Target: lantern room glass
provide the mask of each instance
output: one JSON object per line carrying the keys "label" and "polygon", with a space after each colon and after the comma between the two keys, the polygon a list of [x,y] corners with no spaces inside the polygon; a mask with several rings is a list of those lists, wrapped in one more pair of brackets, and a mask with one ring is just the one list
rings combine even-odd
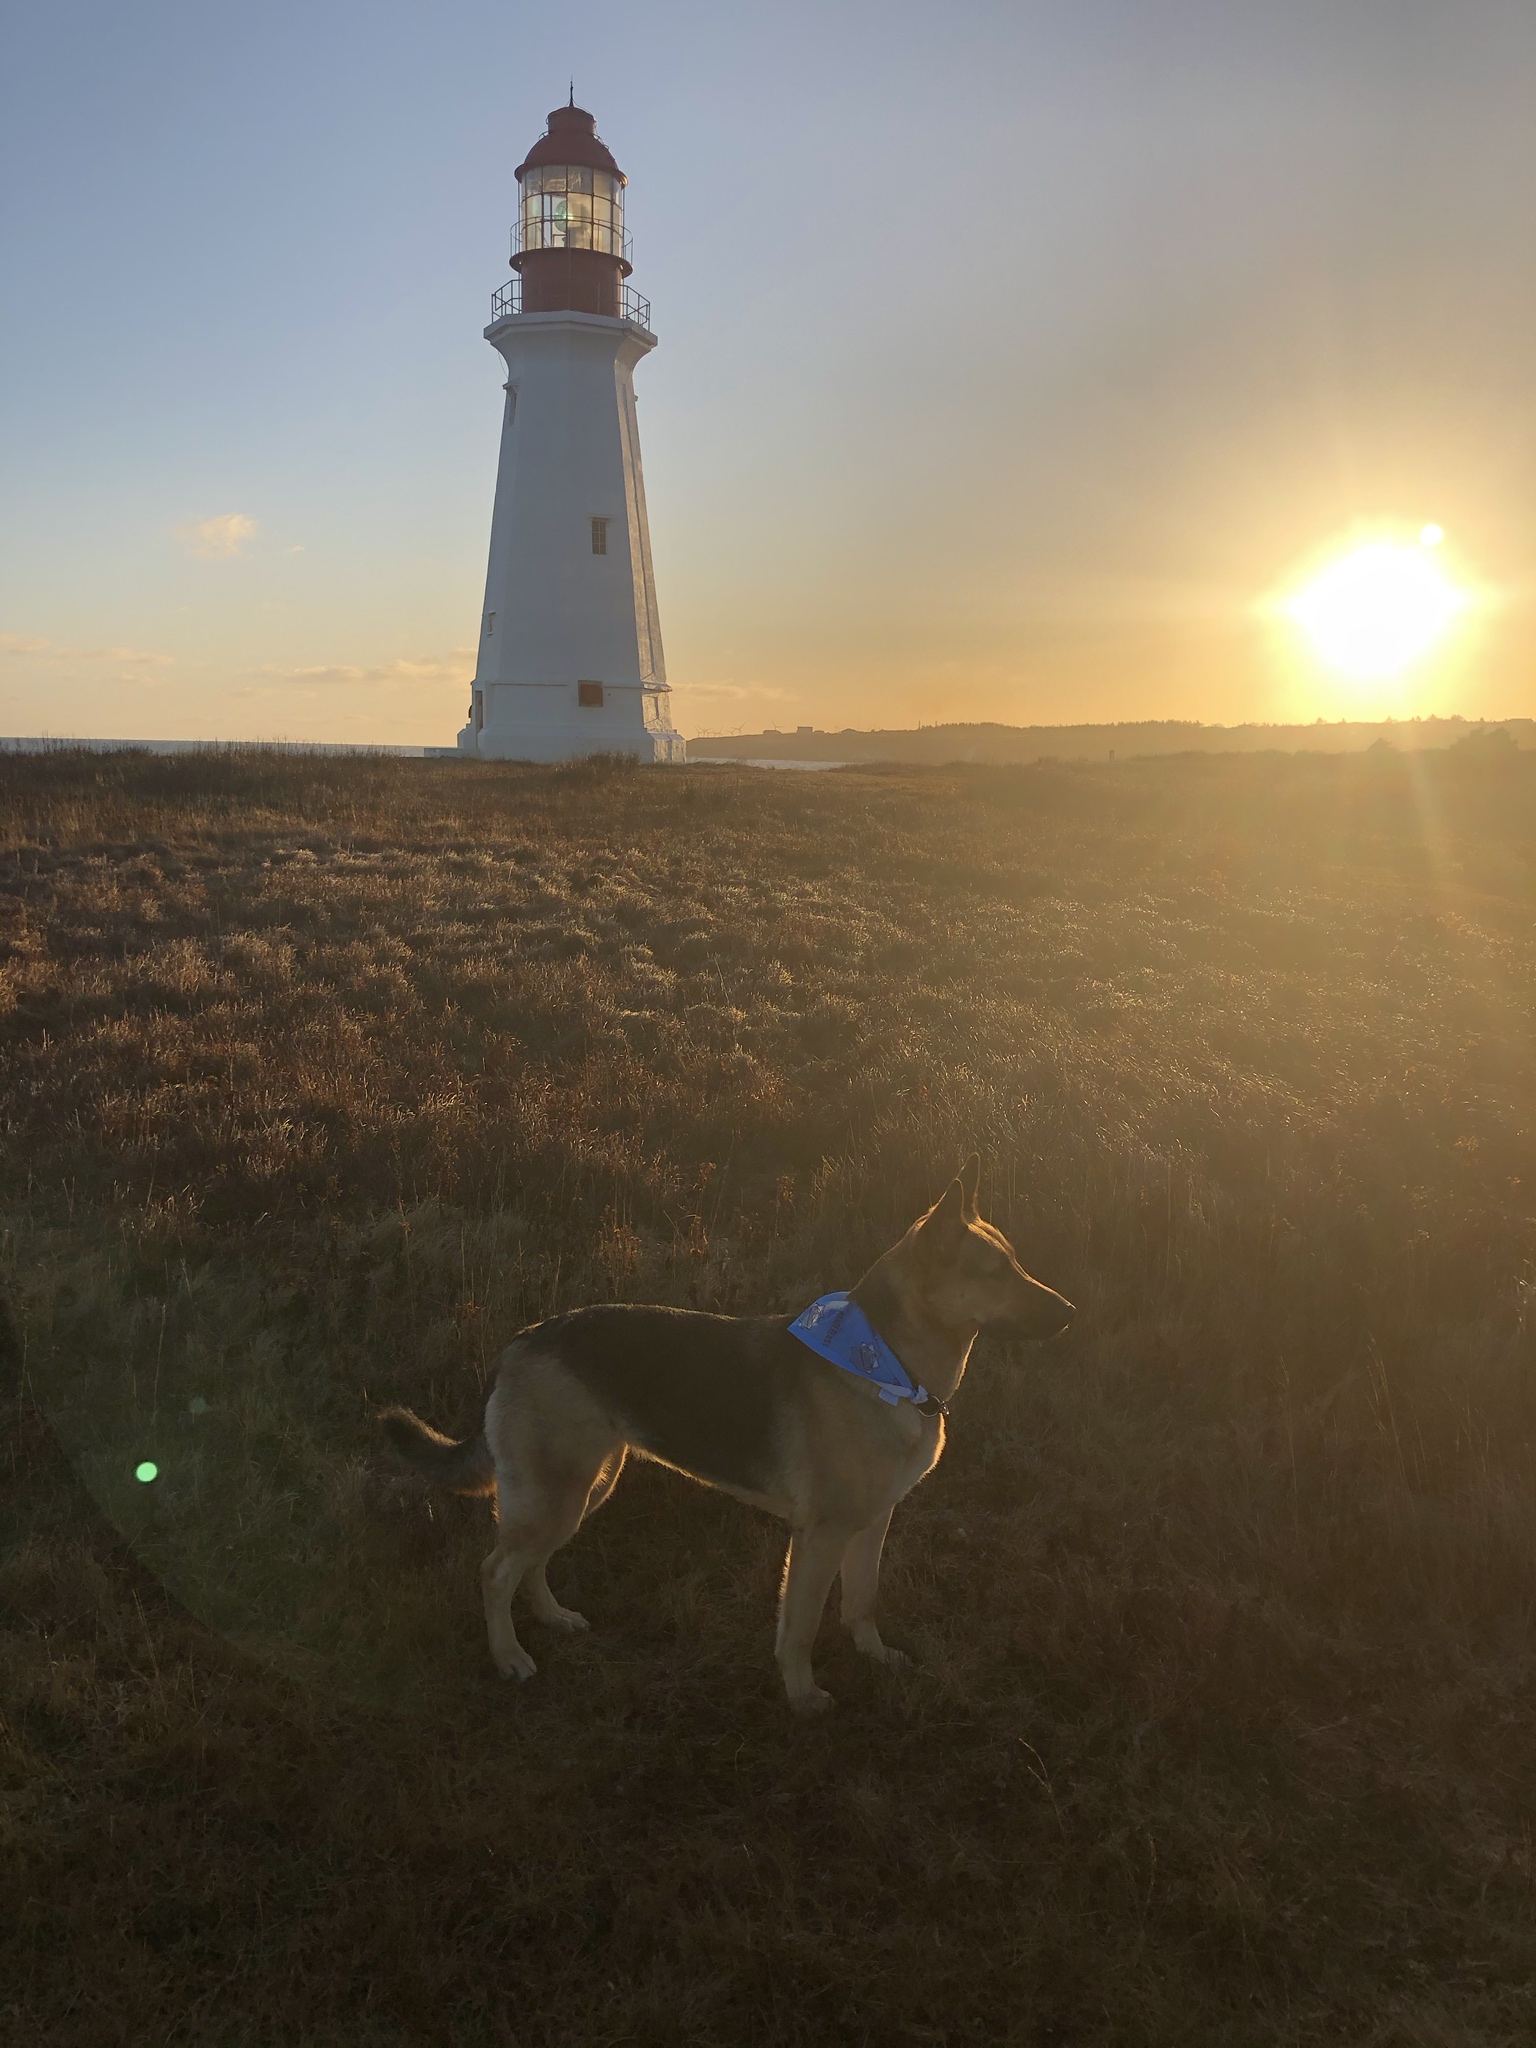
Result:
{"label": "lantern room glass", "polygon": [[519,250],[579,249],[624,258],[623,178],[603,170],[579,166],[546,166],[527,169],[521,184]]}

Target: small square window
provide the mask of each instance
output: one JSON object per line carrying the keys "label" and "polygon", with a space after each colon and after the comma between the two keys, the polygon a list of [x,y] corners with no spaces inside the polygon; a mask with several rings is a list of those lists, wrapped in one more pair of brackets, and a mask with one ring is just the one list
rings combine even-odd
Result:
{"label": "small square window", "polygon": [[485,638],[492,637],[496,615],[493,611],[485,614],[484,631]]}
{"label": "small square window", "polygon": [[606,555],[608,548],[608,529],[610,521],[607,517],[591,517],[591,546],[593,555]]}
{"label": "small square window", "polygon": [[604,685],[597,681],[580,681],[578,685],[578,705],[583,708],[602,708],[604,704]]}

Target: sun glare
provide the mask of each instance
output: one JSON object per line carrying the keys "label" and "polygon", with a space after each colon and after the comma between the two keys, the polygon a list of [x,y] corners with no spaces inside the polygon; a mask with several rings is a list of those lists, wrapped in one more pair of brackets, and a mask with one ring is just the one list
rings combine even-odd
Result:
{"label": "sun glare", "polygon": [[1395,678],[1438,647],[1469,599],[1450,582],[1434,553],[1445,537],[1438,525],[1423,527],[1416,545],[1382,539],[1360,545],[1326,568],[1284,605],[1287,616],[1304,632],[1319,660],[1332,669],[1359,679]]}

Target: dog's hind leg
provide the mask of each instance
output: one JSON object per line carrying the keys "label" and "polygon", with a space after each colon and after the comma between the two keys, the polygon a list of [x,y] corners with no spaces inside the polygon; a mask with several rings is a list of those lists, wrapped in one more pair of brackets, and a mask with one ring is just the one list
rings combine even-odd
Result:
{"label": "dog's hind leg", "polygon": [[850,1538],[847,1529],[823,1526],[794,1530],[786,1561],[776,1640],[776,1655],[791,1706],[799,1713],[822,1712],[833,1703],[830,1695],[815,1684],[811,1664],[812,1648],[830,1589]]}
{"label": "dog's hind leg", "polygon": [[576,1533],[591,1503],[612,1489],[627,1446],[557,1359],[515,1344],[507,1353],[486,1410],[485,1435],[495,1463],[499,1539],[481,1570],[491,1656],[503,1675],[527,1679],[537,1667],[519,1641],[511,1615],[517,1586],[526,1582],[535,1617],[571,1632],[588,1627],[583,1617],[556,1601],[547,1583],[546,1566],[551,1556]]}
{"label": "dog's hind leg", "polygon": [[585,1518],[606,1500],[616,1484],[626,1458],[628,1445],[621,1443],[607,1453],[596,1471],[574,1481],[563,1497],[562,1511],[558,1519],[559,1534],[541,1559],[529,1569],[525,1581],[535,1617],[550,1626],[572,1632],[584,1631],[590,1626],[583,1615],[558,1603],[547,1584],[546,1567],[550,1556],[572,1538]]}
{"label": "dog's hind leg", "polygon": [[535,1617],[546,1625],[574,1633],[587,1630],[590,1625],[582,1614],[561,1604],[550,1590],[545,1572],[549,1558],[575,1535],[595,1499],[600,1506],[616,1482],[627,1447],[622,1445],[603,1459],[595,1472],[588,1466],[569,1481],[547,1489],[548,1512],[542,1524],[541,1551],[526,1567],[524,1581]]}
{"label": "dog's hind leg", "polygon": [[598,1473],[586,1502],[584,1516],[588,1516],[605,1503],[615,1487],[624,1467],[628,1448],[627,1444],[621,1444],[606,1460]]}
{"label": "dog's hind leg", "polygon": [[560,1605],[550,1591],[545,1574],[547,1560],[577,1531],[590,1485],[584,1482],[579,1488],[549,1493],[536,1502],[520,1501],[518,1514],[509,1518],[508,1531],[482,1566],[482,1582],[491,1655],[501,1675],[526,1679],[536,1674],[536,1665],[518,1639],[512,1617],[512,1603],[519,1584],[526,1582],[534,1615],[545,1623],[574,1632],[588,1628],[585,1617]]}
{"label": "dog's hind leg", "polygon": [[482,1585],[491,1656],[502,1676],[526,1679],[536,1674],[536,1665],[518,1639],[512,1617],[512,1602],[519,1585],[527,1580],[534,1613],[540,1619],[573,1631],[586,1628],[585,1619],[555,1602],[544,1577],[547,1560],[579,1527],[594,1478],[590,1469],[577,1480],[554,1481],[520,1476],[516,1482],[498,1472],[498,1544],[482,1566]]}
{"label": "dog's hind leg", "polygon": [[911,1661],[905,1654],[884,1645],[874,1618],[882,1549],[893,1509],[887,1509],[854,1537],[845,1550],[841,1564],[841,1619],[852,1635],[857,1650],[889,1666],[905,1665]]}
{"label": "dog's hind leg", "polygon": [[483,1561],[480,1574],[491,1657],[502,1676],[525,1680],[535,1674],[537,1667],[518,1639],[512,1619],[512,1600],[518,1585],[539,1555],[537,1540],[526,1526],[509,1528],[500,1535],[495,1550]]}
{"label": "dog's hind leg", "polygon": [[548,1585],[546,1574],[547,1559],[533,1566],[527,1574],[525,1581],[533,1612],[537,1619],[549,1626],[573,1633],[588,1630],[590,1625],[582,1613],[559,1604]]}

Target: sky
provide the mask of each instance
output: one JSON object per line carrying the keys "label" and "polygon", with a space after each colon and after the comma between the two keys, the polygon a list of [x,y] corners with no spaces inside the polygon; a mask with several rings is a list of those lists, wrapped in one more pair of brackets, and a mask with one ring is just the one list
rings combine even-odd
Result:
{"label": "sky", "polygon": [[[985,0],[501,5],[474,0],[3,2],[0,31],[0,734],[450,743],[464,717],[482,597],[505,368],[481,334],[506,263],[517,165],[572,82],[628,175],[627,222],[660,345],[637,370],[647,495],[675,721],[684,733],[993,719],[1011,723],[1536,713],[1536,8],[1527,0]],[[1408,535],[1443,526],[1442,563],[1473,599],[1441,653],[1389,681],[1340,677],[1311,658],[1277,600],[1357,536]]]}

